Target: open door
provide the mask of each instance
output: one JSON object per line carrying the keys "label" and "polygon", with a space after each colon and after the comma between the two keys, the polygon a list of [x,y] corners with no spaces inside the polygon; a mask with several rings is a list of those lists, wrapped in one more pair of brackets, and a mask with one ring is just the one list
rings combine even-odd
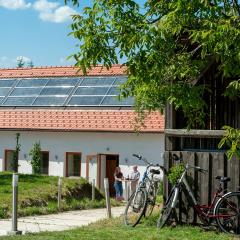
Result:
{"label": "open door", "polygon": [[95,183],[98,188],[100,188],[100,177],[101,179],[100,168],[101,164],[100,163],[100,159],[98,155],[89,155],[87,156],[86,167],[86,177],[90,183],[91,183],[93,179],[95,179]]}

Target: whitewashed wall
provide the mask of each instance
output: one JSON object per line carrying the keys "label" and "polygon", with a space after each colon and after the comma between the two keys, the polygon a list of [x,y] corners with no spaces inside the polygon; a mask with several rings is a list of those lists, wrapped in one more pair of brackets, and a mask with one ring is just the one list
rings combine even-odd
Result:
{"label": "whitewashed wall", "polygon": [[[133,165],[139,165],[139,169],[142,175],[144,171],[144,163],[138,161],[136,158],[132,157],[132,153],[136,153],[145,156],[150,162],[162,164],[163,163],[164,141],[164,134],[155,134],[147,133],[143,134],[127,133],[105,133],[83,132],[52,132],[20,131],[20,137],[21,151],[19,157],[19,172],[24,173],[31,173],[31,166],[24,156],[28,156],[30,150],[35,142],[40,141],[41,145],[42,151],[49,151],[49,175],[65,176],[65,152],[82,152],[82,157],[81,176],[86,177],[86,155],[94,155],[99,153],[106,154],[119,154],[119,164],[125,177],[131,172]],[[15,136],[16,132],[10,131],[0,131],[0,171],[3,171],[4,149],[15,149],[15,143],[16,145]]]}

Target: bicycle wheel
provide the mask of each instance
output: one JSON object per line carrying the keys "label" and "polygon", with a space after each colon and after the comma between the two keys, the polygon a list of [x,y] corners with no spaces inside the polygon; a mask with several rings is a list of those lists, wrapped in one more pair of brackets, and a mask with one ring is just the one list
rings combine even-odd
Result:
{"label": "bicycle wheel", "polygon": [[155,187],[154,185],[150,185],[149,189],[148,190],[147,196],[147,200],[145,208],[144,216],[147,218],[151,215],[155,206],[156,200],[156,192]]}
{"label": "bicycle wheel", "polygon": [[240,192],[232,192],[223,196],[216,204],[215,208],[214,213],[216,216],[216,221],[218,225],[223,232],[235,234],[240,234]]}
{"label": "bicycle wheel", "polygon": [[171,214],[173,210],[172,203],[177,200],[179,190],[176,186],[175,188],[173,188],[166,202],[164,207],[162,209],[160,213],[159,220],[158,218],[157,226],[158,228],[162,228],[168,221],[170,218]]}
{"label": "bicycle wheel", "polygon": [[124,214],[124,221],[125,225],[131,226],[134,227],[139,223],[142,216],[143,216],[147,199],[147,194],[145,189],[143,188],[138,188],[136,192],[131,195],[126,206]]}

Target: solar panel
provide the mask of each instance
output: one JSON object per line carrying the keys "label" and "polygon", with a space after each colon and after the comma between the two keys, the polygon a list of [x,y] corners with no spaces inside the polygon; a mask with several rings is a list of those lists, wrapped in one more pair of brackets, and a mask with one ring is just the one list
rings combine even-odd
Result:
{"label": "solar panel", "polygon": [[39,95],[40,91],[41,93],[42,88],[38,87],[40,88],[15,88],[11,94],[9,95],[12,96],[22,96],[35,95]]}
{"label": "solar panel", "polygon": [[35,106],[33,107],[42,106],[60,106],[64,107],[71,106],[132,106],[134,102],[133,98],[126,99],[120,102],[117,97],[119,94],[119,84],[123,83],[128,79],[124,76],[118,76],[92,77],[86,76],[88,77],[55,78],[15,79],[0,79],[0,105],[5,106]]}
{"label": "solar panel", "polygon": [[110,87],[78,87],[74,94],[75,95],[105,95],[107,92],[109,88]]}
{"label": "solar panel", "polygon": [[79,78],[65,78],[61,79],[50,79],[47,84],[47,86],[75,86],[76,84],[79,80]]}
{"label": "solar panel", "polygon": [[35,106],[62,106],[65,100],[66,100],[66,96],[64,97],[60,97],[53,96],[49,97],[40,97],[36,98],[36,99],[32,105]]}
{"label": "solar panel", "polygon": [[8,93],[11,88],[0,88],[0,96],[4,96]]}
{"label": "solar panel", "polygon": [[72,87],[64,87],[46,88],[46,87],[41,91],[40,95],[68,95],[72,89]]}
{"label": "solar panel", "polygon": [[95,77],[95,78],[93,77],[89,78],[91,77],[88,77],[84,78],[81,84],[81,86],[97,86],[112,85],[115,79],[116,78],[110,77]]}
{"label": "solar panel", "polygon": [[101,102],[103,98],[103,96],[81,96],[75,97],[76,96],[72,97],[69,103],[67,104],[70,106],[98,106]]}
{"label": "solar panel", "polygon": [[36,97],[8,97],[7,100],[2,103],[2,105],[7,106],[29,106],[31,105],[35,98]]}
{"label": "solar panel", "polygon": [[119,95],[120,94],[120,90],[119,87],[111,87],[110,91],[109,89],[108,95]]}
{"label": "solar panel", "polygon": [[118,97],[114,96],[106,96],[101,104],[101,106],[132,106],[134,103],[134,99],[130,98],[122,100],[119,100]]}
{"label": "solar panel", "polygon": [[0,87],[12,87],[16,81],[17,80],[4,80],[0,79]]}
{"label": "solar panel", "polygon": [[17,85],[17,87],[34,87],[45,86],[49,80],[50,79],[22,79],[22,81],[21,79]]}

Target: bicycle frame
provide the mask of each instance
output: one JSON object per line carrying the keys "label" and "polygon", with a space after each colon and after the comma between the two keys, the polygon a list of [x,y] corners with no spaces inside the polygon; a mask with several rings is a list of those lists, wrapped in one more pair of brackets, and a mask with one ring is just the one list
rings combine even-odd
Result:
{"label": "bicycle frame", "polygon": [[215,215],[214,213],[214,209],[216,205],[216,202],[223,198],[230,193],[224,194],[223,195],[223,190],[221,187],[221,185],[214,195],[210,205],[199,205],[197,201],[190,186],[189,185],[186,176],[187,170],[191,167],[187,164],[184,171],[181,176],[175,188],[174,198],[171,207],[174,208],[176,207],[178,197],[180,189],[181,189],[181,185],[184,185],[186,189],[187,193],[191,200],[193,204],[193,207],[195,211],[201,220],[205,222],[215,218],[226,218],[231,217],[231,215],[223,214]]}

